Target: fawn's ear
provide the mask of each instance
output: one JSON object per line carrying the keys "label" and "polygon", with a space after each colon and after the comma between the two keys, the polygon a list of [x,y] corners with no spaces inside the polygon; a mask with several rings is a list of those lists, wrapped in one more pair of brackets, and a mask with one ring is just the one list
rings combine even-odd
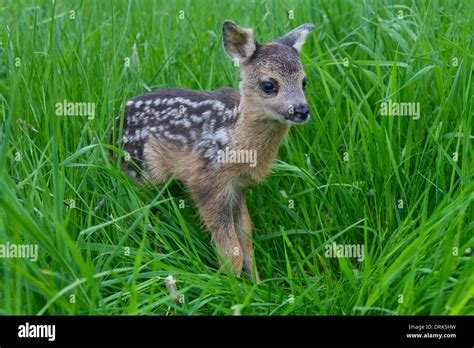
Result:
{"label": "fawn's ear", "polygon": [[223,25],[222,31],[224,47],[226,52],[232,60],[239,59],[237,60],[249,58],[255,51],[256,49],[256,43],[253,34],[252,29],[242,28],[237,25],[231,21],[226,20]]}
{"label": "fawn's ear", "polygon": [[291,47],[295,49],[300,54],[303,44],[305,43],[306,37],[310,31],[314,28],[314,24],[308,23],[300,26],[294,29],[285,35],[281,37],[277,40],[278,43],[286,45]]}

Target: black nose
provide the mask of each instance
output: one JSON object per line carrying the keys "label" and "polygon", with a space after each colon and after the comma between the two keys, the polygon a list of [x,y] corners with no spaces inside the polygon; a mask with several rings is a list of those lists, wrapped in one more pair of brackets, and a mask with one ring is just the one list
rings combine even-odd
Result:
{"label": "black nose", "polygon": [[308,119],[310,115],[308,105],[306,104],[303,104],[296,106],[294,110],[294,121],[298,122],[302,122]]}

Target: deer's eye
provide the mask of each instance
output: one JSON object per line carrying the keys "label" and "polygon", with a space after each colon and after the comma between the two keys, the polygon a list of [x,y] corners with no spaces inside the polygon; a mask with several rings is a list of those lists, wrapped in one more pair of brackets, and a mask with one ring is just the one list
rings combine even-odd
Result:
{"label": "deer's eye", "polygon": [[276,94],[278,91],[278,85],[276,81],[272,80],[267,80],[269,81],[262,81],[260,85],[261,88],[265,93],[270,94]]}
{"label": "deer's eye", "polygon": [[302,82],[302,87],[304,91],[306,89],[307,81],[306,77],[305,77]]}

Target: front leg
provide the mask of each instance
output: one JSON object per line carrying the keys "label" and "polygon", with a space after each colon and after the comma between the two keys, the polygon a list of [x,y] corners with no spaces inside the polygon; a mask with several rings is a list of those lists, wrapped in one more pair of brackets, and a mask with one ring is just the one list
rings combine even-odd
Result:
{"label": "front leg", "polygon": [[[248,211],[245,192],[242,192],[239,198],[238,209],[235,210],[234,215],[234,220],[236,224],[237,235],[243,252],[243,267],[248,274],[253,278],[254,262],[254,254],[252,240],[251,241],[252,233],[252,223]],[[260,281],[259,274],[255,264],[255,279],[258,283]]]}
{"label": "front leg", "polygon": [[237,195],[232,186],[223,185],[213,182],[203,186],[202,182],[198,185],[188,185],[190,192],[198,207],[200,216],[207,228],[211,232],[212,238],[224,260],[229,261],[235,274],[240,278],[243,264],[243,253],[235,228],[233,213],[236,207],[237,200],[236,199]]}

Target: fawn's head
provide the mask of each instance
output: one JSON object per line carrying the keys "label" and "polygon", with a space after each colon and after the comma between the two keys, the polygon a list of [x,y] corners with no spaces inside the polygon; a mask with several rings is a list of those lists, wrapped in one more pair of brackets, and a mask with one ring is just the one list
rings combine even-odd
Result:
{"label": "fawn's head", "polygon": [[237,63],[240,68],[242,80],[240,85],[242,101],[254,110],[259,117],[265,120],[275,120],[280,122],[293,124],[306,122],[310,116],[306,99],[304,94],[306,79],[299,56],[308,32],[314,28],[313,24],[304,24],[286,34],[273,42],[263,44],[257,43],[253,36],[251,29],[242,28],[230,21],[225,21],[223,25],[223,40],[225,50],[231,59]]}

